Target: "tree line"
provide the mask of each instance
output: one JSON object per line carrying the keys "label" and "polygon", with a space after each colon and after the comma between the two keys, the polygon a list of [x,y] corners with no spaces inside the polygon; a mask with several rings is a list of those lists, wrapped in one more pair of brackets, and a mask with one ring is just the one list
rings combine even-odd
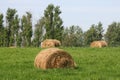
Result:
{"label": "tree line", "polygon": [[[20,19],[18,13],[17,15],[17,10],[15,9],[8,8],[7,13],[6,11],[6,16],[2,15],[4,14],[0,13],[0,47],[7,47],[11,46],[22,47],[39,47],[42,41],[46,39],[56,39],[60,40],[63,46],[79,47],[86,46],[90,45],[91,42],[97,40],[106,40],[109,46],[120,46],[120,22],[114,22],[109,25],[107,30],[105,34],[104,31],[101,21],[100,23],[99,21],[97,25],[93,24],[90,27],[87,31],[83,32],[83,30],[78,26],[74,25],[66,27],[63,24],[62,18],[60,16],[61,12],[62,13],[59,6],[54,6],[53,4],[49,4],[45,10],[44,11],[44,16],[43,16],[38,20],[34,26],[34,30],[33,28],[32,19],[32,15],[30,12],[26,12]],[[5,19],[5,20],[2,19],[5,17]]]}

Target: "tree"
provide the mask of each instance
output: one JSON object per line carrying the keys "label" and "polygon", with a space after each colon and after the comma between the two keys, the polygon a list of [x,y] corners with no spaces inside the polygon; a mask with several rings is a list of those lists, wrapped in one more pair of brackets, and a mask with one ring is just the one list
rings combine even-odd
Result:
{"label": "tree", "polygon": [[8,42],[7,44],[8,40],[8,30],[5,26],[3,32],[2,36],[3,34],[3,38],[4,42],[3,40],[3,45],[4,47],[8,47]]}
{"label": "tree", "polygon": [[105,38],[109,45],[112,46],[119,46],[120,44],[120,23],[119,22],[117,23],[118,22],[113,22],[113,23],[109,25],[107,31],[105,35]]}
{"label": "tree", "polygon": [[103,38],[104,33],[103,35],[104,30],[102,26],[102,23],[100,21],[97,26],[96,24],[96,30],[98,35],[97,36],[98,39],[96,40],[102,40]]}
{"label": "tree", "polygon": [[103,32],[104,32],[102,25],[101,21],[100,23],[99,21],[98,25],[93,25],[95,24],[91,25],[91,26],[89,30],[84,33],[84,36],[85,44],[88,45],[92,42],[98,40],[102,40],[103,36]]}
{"label": "tree", "polygon": [[39,47],[41,43],[42,39],[43,41],[44,32],[45,34],[44,27],[44,17],[42,17],[37,23],[35,26],[35,30],[34,35],[33,44],[35,47]]}
{"label": "tree", "polygon": [[27,32],[26,28],[27,24],[26,26],[27,22],[26,17],[27,16],[23,15],[21,21],[21,28],[22,40],[22,44],[20,45],[25,46],[26,46],[26,30]]}
{"label": "tree", "polygon": [[21,44],[21,36],[20,27],[19,22],[20,24],[20,18],[19,20],[18,15],[16,15],[14,20],[13,23],[14,24],[13,27],[13,35],[14,33],[13,37],[14,35],[15,46],[19,46],[20,48]]}
{"label": "tree", "polygon": [[62,19],[60,17],[61,12],[59,8],[61,7],[57,6],[56,7],[52,4],[48,5],[48,6],[44,12],[44,19],[46,32],[45,37],[46,40],[48,38],[61,40],[62,39],[63,27],[62,25],[63,23]]}
{"label": "tree", "polygon": [[63,38],[64,37],[62,41],[63,46],[72,46],[70,47],[74,46],[76,47],[79,46],[83,46],[83,33],[82,29],[78,26],[73,26],[75,25],[68,27],[64,30]]}
{"label": "tree", "polygon": [[31,46],[31,42],[32,34],[32,20],[31,22],[32,14],[30,12],[26,12],[27,15],[23,15],[22,19],[21,20],[21,24],[22,24],[21,28],[22,32],[22,46],[28,46],[26,47]]}
{"label": "tree", "polygon": [[3,46],[4,37],[3,33],[4,31],[3,21],[4,23],[3,18],[3,14],[0,14],[0,47]]}
{"label": "tree", "polygon": [[8,33],[7,31],[7,46],[11,46],[15,45],[14,42],[15,44],[14,37],[14,21],[15,15],[17,11],[14,9],[12,9],[8,8],[7,13],[6,19],[7,29]]}
{"label": "tree", "polygon": [[92,25],[89,30],[84,33],[84,38],[86,46],[87,45],[89,45],[92,41],[97,40],[97,31],[95,29],[95,25]]}

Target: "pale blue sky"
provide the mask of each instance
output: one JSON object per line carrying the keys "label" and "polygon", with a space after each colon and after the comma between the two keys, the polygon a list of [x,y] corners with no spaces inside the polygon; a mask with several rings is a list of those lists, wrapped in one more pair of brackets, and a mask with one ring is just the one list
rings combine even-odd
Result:
{"label": "pale blue sky", "polygon": [[120,22],[120,0],[1,0],[0,3],[0,13],[3,13],[5,15],[8,8],[14,8],[19,12],[16,12],[20,15],[18,16],[22,16],[26,11],[30,11],[33,15],[33,23],[36,23],[38,19],[40,19],[43,15],[45,9],[48,5],[49,4],[54,4],[56,6],[60,6],[60,9],[62,12],[61,16],[64,22],[64,26],[78,25],[85,31],[89,29],[89,27],[93,24],[97,24],[100,20],[103,24],[103,26],[105,30],[107,29],[108,25],[112,23],[114,21]]}

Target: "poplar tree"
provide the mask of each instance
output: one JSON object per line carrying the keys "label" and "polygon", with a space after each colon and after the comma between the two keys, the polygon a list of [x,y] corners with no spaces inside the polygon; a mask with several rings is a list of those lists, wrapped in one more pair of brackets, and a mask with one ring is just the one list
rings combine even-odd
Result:
{"label": "poplar tree", "polygon": [[14,23],[13,27],[13,31],[14,35],[13,34],[14,37],[15,45],[20,47],[21,42],[21,38],[20,25],[20,17],[19,19],[18,15],[16,15],[13,23]]}
{"label": "poplar tree", "polygon": [[44,26],[44,17],[42,17],[37,23],[35,26],[34,37],[33,41],[33,45],[36,47],[39,47],[41,43],[41,42],[43,39],[45,31]]}
{"label": "poplar tree", "polygon": [[72,25],[72,26],[65,28],[63,36],[64,38],[62,40],[62,45],[65,46],[69,46],[73,47],[74,45],[74,47],[83,46],[84,45],[83,42],[83,33],[82,29],[78,26],[76,26]]}
{"label": "poplar tree", "polygon": [[102,40],[103,38],[104,33],[103,35],[104,30],[102,26],[102,23],[100,22],[99,21],[98,25],[92,24],[94,25],[91,25],[90,29],[85,32],[84,35],[85,44],[87,45],[91,45],[89,44],[93,41]]}
{"label": "poplar tree", "polygon": [[6,21],[7,27],[6,25],[7,29],[7,46],[11,46],[15,45],[14,34],[14,22],[15,16],[17,11],[14,9],[12,9],[8,8],[6,15],[8,15],[6,17]]}
{"label": "poplar tree", "polygon": [[48,6],[44,12],[44,17],[45,21],[44,19],[45,23],[45,28],[46,30],[45,39],[48,38],[61,40],[62,38],[63,28],[63,24],[62,26],[63,22],[62,19],[60,17],[61,12],[59,8],[61,8],[59,6],[55,6],[52,4],[48,5]]}
{"label": "poplar tree", "polygon": [[22,33],[22,46],[28,47],[31,46],[32,30],[32,14],[30,12],[26,12],[27,15],[23,15],[22,19],[21,20],[21,24],[22,24],[21,28],[22,32],[21,35]]}
{"label": "poplar tree", "polygon": [[0,14],[0,47],[4,46],[3,45],[4,39],[4,30],[3,21],[4,23],[3,18],[3,14]]}
{"label": "poplar tree", "polygon": [[110,46],[120,46],[120,22],[115,22],[111,23],[108,27],[107,31],[105,35],[105,38],[109,45]]}

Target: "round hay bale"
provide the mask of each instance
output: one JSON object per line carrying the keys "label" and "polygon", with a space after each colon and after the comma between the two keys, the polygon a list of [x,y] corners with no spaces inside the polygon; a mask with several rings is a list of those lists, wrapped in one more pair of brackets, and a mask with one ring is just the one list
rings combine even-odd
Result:
{"label": "round hay bale", "polygon": [[106,47],[107,45],[106,41],[93,41],[90,45],[90,47],[95,48],[96,47],[97,48]]}
{"label": "round hay bale", "polygon": [[44,40],[41,44],[41,48],[46,48],[53,47],[57,47],[61,45],[60,41],[55,39],[48,39]]}
{"label": "round hay bale", "polygon": [[38,68],[44,69],[53,68],[74,68],[75,66],[75,62],[73,60],[72,56],[66,52],[60,49],[56,48],[47,48],[49,49],[42,50],[36,57],[34,61],[34,66]]}
{"label": "round hay bale", "polygon": [[16,48],[16,46],[11,46],[8,48]]}
{"label": "round hay bale", "polygon": [[57,47],[61,45],[61,42],[59,40],[53,39],[53,41],[55,45],[55,47]]}
{"label": "round hay bale", "polygon": [[106,41],[100,41],[102,45],[102,47],[106,47],[108,45]]}
{"label": "round hay bale", "polygon": [[101,47],[101,43],[98,41],[93,41],[90,45],[90,47],[94,48],[95,47],[101,48],[99,47]]}

